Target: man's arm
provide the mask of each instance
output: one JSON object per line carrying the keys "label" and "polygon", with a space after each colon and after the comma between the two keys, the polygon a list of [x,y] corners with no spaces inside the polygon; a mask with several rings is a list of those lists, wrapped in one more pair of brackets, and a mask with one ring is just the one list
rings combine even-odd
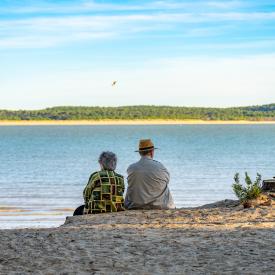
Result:
{"label": "man's arm", "polygon": [[166,167],[162,164],[161,165],[162,167],[161,168],[163,175],[164,178],[167,184],[169,184],[170,178],[170,174]]}

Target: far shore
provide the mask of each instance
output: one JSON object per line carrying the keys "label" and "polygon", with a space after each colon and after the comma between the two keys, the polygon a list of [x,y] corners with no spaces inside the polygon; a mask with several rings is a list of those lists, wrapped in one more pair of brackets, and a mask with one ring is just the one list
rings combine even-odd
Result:
{"label": "far shore", "polygon": [[35,126],[66,125],[124,125],[197,125],[195,124],[201,125],[205,124],[206,125],[214,125],[225,124],[223,125],[232,124],[230,125],[239,124],[275,124],[275,120],[273,121],[260,121],[238,120],[225,120],[227,121],[219,120],[179,120],[151,119],[145,120],[21,120],[23,121],[4,120],[0,121],[0,126]]}

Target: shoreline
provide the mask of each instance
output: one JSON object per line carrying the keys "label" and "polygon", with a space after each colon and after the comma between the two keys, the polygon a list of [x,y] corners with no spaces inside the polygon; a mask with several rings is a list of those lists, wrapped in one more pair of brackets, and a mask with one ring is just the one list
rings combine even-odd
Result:
{"label": "shoreline", "polygon": [[239,120],[233,121],[235,120],[228,120],[224,121],[220,120],[214,120],[210,121],[204,120],[172,120],[166,119],[168,120],[162,119],[147,119],[143,120],[57,120],[53,121],[47,120],[43,121],[35,120],[17,121],[7,120],[0,120],[0,126],[55,126],[53,125],[60,126],[70,126],[93,125],[254,125],[260,124],[269,125],[274,125],[275,121],[259,121]]}

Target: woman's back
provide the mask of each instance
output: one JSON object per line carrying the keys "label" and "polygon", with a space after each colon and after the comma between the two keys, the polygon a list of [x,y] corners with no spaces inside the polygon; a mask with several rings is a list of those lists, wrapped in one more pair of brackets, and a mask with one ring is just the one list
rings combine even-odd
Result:
{"label": "woman's back", "polygon": [[86,187],[83,192],[84,199],[85,203],[84,214],[102,213],[109,212],[115,212],[124,210],[124,201],[123,194],[125,189],[123,176],[116,173],[116,172],[109,170],[102,170],[92,174]]}

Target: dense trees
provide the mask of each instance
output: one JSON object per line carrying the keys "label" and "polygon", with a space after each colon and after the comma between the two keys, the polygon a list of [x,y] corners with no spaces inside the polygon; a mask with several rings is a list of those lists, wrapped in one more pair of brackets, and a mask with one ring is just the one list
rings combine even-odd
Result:
{"label": "dense trees", "polygon": [[57,107],[40,110],[31,111],[23,110],[16,111],[0,110],[0,120],[90,120],[113,119],[191,119],[214,120],[275,120],[275,104],[271,104],[267,105],[246,107],[224,108],[211,108],[189,107],[152,106],[135,106],[113,107]]}

